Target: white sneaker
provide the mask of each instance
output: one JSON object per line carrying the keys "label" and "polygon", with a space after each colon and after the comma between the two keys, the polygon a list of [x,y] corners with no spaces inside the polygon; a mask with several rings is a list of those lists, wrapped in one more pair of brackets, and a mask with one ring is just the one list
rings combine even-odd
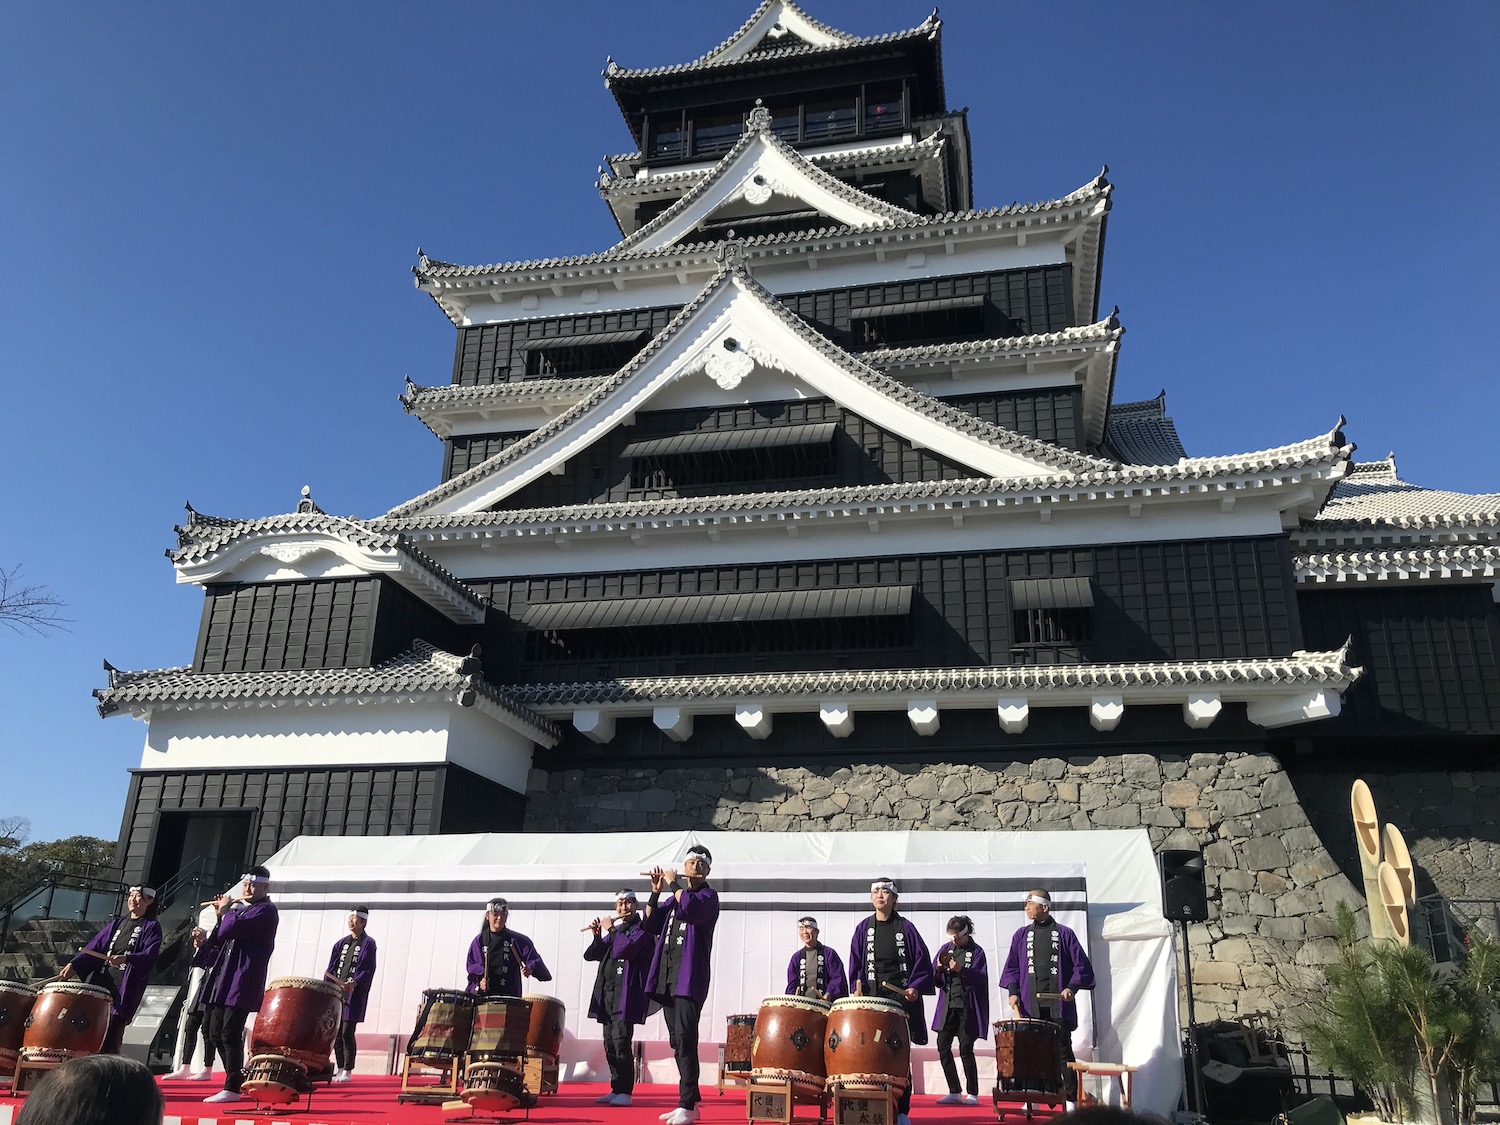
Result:
{"label": "white sneaker", "polygon": [[977,1095],[971,1094],[965,1094],[963,1098],[963,1105],[975,1105],[979,1104],[979,1099]]}
{"label": "white sneaker", "polygon": [[679,1107],[665,1118],[667,1125],[691,1125],[698,1120],[699,1112],[696,1108]]}
{"label": "white sneaker", "polygon": [[246,1100],[240,1093],[225,1089],[202,1100],[206,1103],[234,1103]]}
{"label": "white sneaker", "polygon": [[960,1092],[949,1092],[951,1093],[937,1099],[935,1104],[940,1105],[956,1105],[963,1104],[963,1094]]}
{"label": "white sneaker", "polygon": [[213,1072],[211,1068],[205,1068],[194,1072],[188,1076],[190,1080],[197,1081],[206,1081],[211,1079]]}
{"label": "white sneaker", "polygon": [[603,1095],[595,1099],[595,1104],[602,1105],[613,1105],[615,1096],[617,1096],[612,1092]]}
{"label": "white sneaker", "polygon": [[896,1117],[896,1125],[911,1125],[908,1115],[899,1112]]}
{"label": "white sneaker", "polygon": [[631,1094],[619,1093],[612,1095],[608,1104],[618,1107],[628,1107],[632,1105],[633,1098]]}
{"label": "white sneaker", "polygon": [[191,1078],[194,1072],[185,1064],[173,1071],[162,1076],[164,1080],[187,1080]]}
{"label": "white sneaker", "polygon": [[352,1074],[348,1069],[336,1069],[330,1080],[333,1083],[349,1083],[352,1079]]}

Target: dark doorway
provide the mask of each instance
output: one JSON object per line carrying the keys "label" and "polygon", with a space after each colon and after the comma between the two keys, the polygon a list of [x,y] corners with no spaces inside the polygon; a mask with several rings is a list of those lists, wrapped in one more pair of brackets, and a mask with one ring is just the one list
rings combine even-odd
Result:
{"label": "dark doorway", "polygon": [[159,813],[154,845],[148,867],[147,879],[151,885],[160,886],[180,871],[194,865],[201,865],[203,882],[222,889],[238,878],[249,862],[254,810],[216,810],[212,812],[192,811],[166,811]]}

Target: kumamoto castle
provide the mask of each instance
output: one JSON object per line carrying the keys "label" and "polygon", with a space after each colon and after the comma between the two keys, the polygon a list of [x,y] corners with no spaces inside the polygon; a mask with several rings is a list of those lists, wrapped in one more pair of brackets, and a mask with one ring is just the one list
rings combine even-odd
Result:
{"label": "kumamoto castle", "polygon": [[766,0],[730,38],[692,62],[636,70],[610,62],[604,76],[635,151],[608,159],[597,185],[621,232],[616,244],[579,256],[473,265],[418,255],[414,286],[455,329],[451,379],[407,384],[400,404],[432,437],[442,483],[365,517],[326,514],[307,490],[293,512],[243,519],[189,511],[170,556],[177,580],[204,588],[202,624],[176,669],[109,672],[98,710],[144,721],[145,747],[130,782],[118,849],[124,879],[160,884],[198,856],[227,881],[298,836],[702,830],[1148,830],[1154,845],[1189,835],[1205,851],[1210,920],[1190,928],[1199,1019],[1287,1007],[1333,955],[1333,903],[1363,900],[1347,795],[1358,776],[1411,844],[1420,894],[1442,894],[1468,922],[1492,918],[1500,892],[1500,610],[1500,495],[1430,490],[1402,479],[1397,458],[1356,461],[1357,426],[1329,417],[1293,419],[1304,441],[1227,455],[1195,456],[1162,397],[1130,399],[1126,337],[1102,271],[1113,188],[1105,173],[1041,202],[990,207],[972,182],[967,114],[949,107],[937,13],[909,30],[862,38],[820,23],[788,0]]}

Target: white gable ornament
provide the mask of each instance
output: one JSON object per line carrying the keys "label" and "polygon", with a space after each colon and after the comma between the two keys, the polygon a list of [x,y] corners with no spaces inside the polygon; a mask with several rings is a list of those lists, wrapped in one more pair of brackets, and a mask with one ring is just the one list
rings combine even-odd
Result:
{"label": "white gable ornament", "polygon": [[754,370],[755,362],[751,355],[734,337],[726,337],[707,359],[705,369],[708,376],[723,390],[733,390]]}

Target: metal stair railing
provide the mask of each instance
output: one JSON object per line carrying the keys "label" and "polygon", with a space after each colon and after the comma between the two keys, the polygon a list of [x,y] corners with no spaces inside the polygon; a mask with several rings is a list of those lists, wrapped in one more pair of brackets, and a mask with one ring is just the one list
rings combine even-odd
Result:
{"label": "metal stair railing", "polygon": [[68,918],[84,921],[100,921],[121,913],[128,887],[124,882],[100,874],[102,866],[58,864],[36,883],[0,906],[0,949],[4,946],[11,933],[19,926],[35,919]]}

